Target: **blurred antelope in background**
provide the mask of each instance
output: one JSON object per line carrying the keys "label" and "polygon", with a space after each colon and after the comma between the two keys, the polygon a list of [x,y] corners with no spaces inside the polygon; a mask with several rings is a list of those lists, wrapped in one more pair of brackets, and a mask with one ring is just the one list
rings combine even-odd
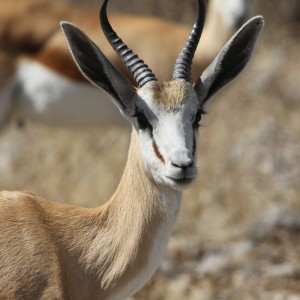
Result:
{"label": "blurred antelope in background", "polygon": [[238,75],[247,63],[263,26],[263,20],[260,16],[251,19],[231,38],[200,77],[192,85],[191,76],[192,60],[199,41],[204,23],[205,11],[204,1],[199,0],[199,11],[194,27],[176,61],[171,81],[165,82],[158,81],[156,77],[146,64],[124,44],[112,28],[107,18],[106,12],[107,0],[105,0],[101,8],[100,19],[103,32],[111,45],[129,69],[138,85],[135,89],[124,75],[115,68],[101,51],[84,32],[70,23],[62,22],[61,26],[68,42],[71,53],[80,70],[88,80],[107,93],[124,116],[132,125],[132,132],[128,158],[122,178],[116,191],[108,202],[99,208],[89,209],[55,203],[24,192],[1,192],[0,198],[0,298],[11,299],[125,299],[142,287],[158,267],[180,208],[183,189],[190,185],[195,179],[197,174],[196,161],[196,149],[199,124],[205,105],[212,95]]}
{"label": "blurred antelope in background", "polygon": [[[119,115],[108,94],[89,85],[74,65],[69,55],[63,36],[57,27],[59,19],[68,19],[81,25],[84,30],[99,43],[109,60],[134,81],[130,73],[102,36],[98,38],[98,23],[97,12],[91,8],[71,6],[57,1],[41,0],[28,0],[24,1],[2,0],[0,16],[0,62],[2,69],[0,73],[0,126],[12,118],[19,120],[30,120],[52,125],[71,126],[125,125],[124,120]],[[114,13],[111,17],[112,22],[118,29],[124,40],[150,64],[157,76],[163,80],[169,80],[173,64],[189,31],[187,27],[153,17],[137,16]],[[248,13],[250,0],[210,0],[207,17],[208,21],[203,33],[203,42],[195,53],[194,64],[192,72],[192,79],[196,78],[212,60],[235,29],[244,20]],[[11,79],[4,80],[4,76]]]}

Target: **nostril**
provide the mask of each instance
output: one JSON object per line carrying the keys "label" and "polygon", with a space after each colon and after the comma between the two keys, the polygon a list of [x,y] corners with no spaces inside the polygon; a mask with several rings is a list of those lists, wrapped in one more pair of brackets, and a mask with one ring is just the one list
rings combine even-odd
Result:
{"label": "nostril", "polygon": [[173,164],[171,165],[177,168],[185,169],[189,167],[193,164],[193,162],[191,159],[190,161],[182,163],[172,163],[174,162],[170,163]]}

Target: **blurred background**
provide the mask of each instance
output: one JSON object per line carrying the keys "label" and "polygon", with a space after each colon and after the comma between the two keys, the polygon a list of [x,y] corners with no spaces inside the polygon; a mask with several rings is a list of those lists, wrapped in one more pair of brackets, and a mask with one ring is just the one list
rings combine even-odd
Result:
{"label": "blurred background", "polygon": [[[201,300],[223,300],[258,299],[295,300],[300,299],[300,76],[300,0],[252,0],[249,16],[260,14],[265,17],[265,29],[250,63],[244,72],[229,86],[217,94],[208,106],[200,131],[200,142],[198,148],[199,177],[196,183],[184,193],[182,209],[169,244],[168,252],[158,271],[148,284],[131,299],[139,300],[182,299]],[[99,206],[109,198],[117,186],[125,163],[129,141],[129,129],[125,126],[101,126],[85,128],[65,128],[34,123],[29,120],[21,127],[12,119],[2,126],[0,134],[0,189],[31,191],[51,200],[89,207]],[[114,0],[109,4],[112,11],[141,15],[151,15],[192,26],[197,6],[196,0],[140,0],[120,1]],[[0,44],[0,87],[4,90],[15,69],[16,60],[7,54],[7,40],[1,39]],[[84,5],[98,9],[99,1],[71,0],[66,5]],[[43,18],[39,18],[34,27],[44,27]],[[10,17],[1,11],[0,23]],[[7,0],[0,0],[0,10],[3,3],[7,5]],[[33,0],[21,0],[25,3]],[[21,16],[26,20],[26,13]],[[45,13],[49,11],[45,5]]]}

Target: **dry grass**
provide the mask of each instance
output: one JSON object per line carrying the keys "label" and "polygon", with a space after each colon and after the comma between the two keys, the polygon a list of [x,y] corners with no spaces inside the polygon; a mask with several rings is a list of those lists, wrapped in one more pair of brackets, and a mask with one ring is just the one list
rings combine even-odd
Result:
{"label": "dry grass", "polygon": [[[206,299],[254,300],[259,299],[300,299],[300,83],[299,79],[300,59],[300,43],[297,34],[299,26],[298,15],[280,0],[277,8],[268,0],[263,5],[258,2],[255,6],[259,13],[266,15],[267,26],[251,64],[238,80],[217,95],[208,108],[209,113],[204,119],[200,133],[199,160],[200,177],[197,183],[184,194],[183,207],[170,242],[168,254],[160,269],[148,285],[132,299]],[[28,123],[25,128],[21,129],[10,123],[2,131],[0,137],[0,188],[29,190],[47,198],[87,206],[96,206],[108,199],[118,182],[125,162],[129,133],[125,128],[106,128],[86,130],[71,130],[44,127]]]}

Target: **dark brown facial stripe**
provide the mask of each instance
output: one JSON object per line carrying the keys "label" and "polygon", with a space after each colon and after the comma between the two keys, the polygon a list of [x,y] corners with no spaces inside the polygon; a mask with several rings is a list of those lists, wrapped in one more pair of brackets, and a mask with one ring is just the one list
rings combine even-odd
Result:
{"label": "dark brown facial stripe", "polygon": [[152,145],[153,145],[154,152],[159,160],[163,163],[165,163],[165,160],[159,150],[156,144],[154,138],[153,141]]}

